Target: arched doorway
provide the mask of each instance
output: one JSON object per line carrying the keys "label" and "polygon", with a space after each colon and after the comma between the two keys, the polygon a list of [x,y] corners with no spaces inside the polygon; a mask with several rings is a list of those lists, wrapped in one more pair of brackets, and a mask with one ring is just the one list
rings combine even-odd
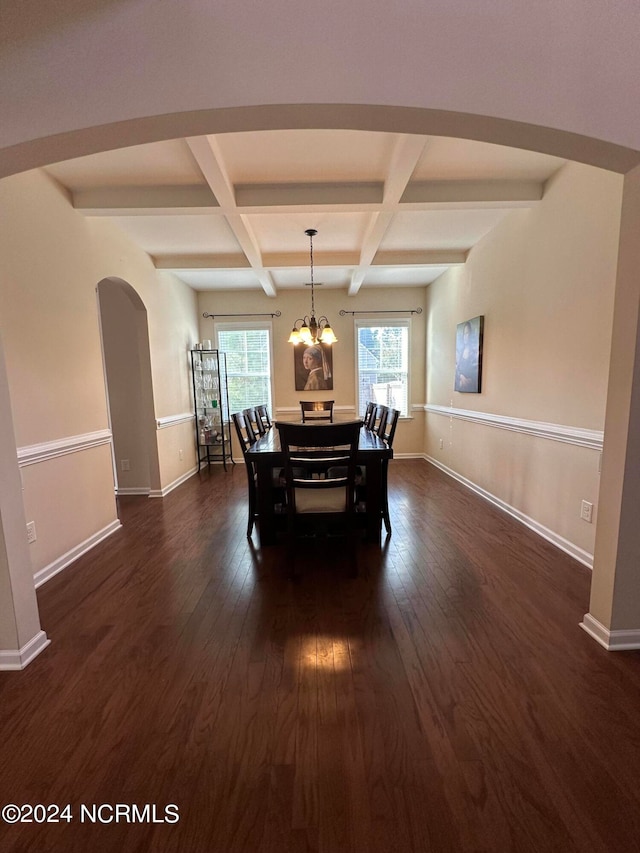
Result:
{"label": "arched doorway", "polygon": [[106,278],[99,282],[97,290],[110,423],[113,439],[114,480],[117,495],[131,494],[148,495],[159,483],[157,448],[156,442],[147,314],[145,305],[132,286],[119,278]]}

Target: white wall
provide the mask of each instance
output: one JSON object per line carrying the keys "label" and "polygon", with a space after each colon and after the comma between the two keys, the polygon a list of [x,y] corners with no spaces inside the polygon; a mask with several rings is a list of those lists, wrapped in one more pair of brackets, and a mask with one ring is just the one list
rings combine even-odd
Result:
{"label": "white wall", "polygon": [[[445,274],[428,289],[427,399],[429,407],[453,407],[454,412],[428,412],[425,442],[428,457],[496,498],[587,563],[593,554],[598,501],[600,449],[583,446],[575,437],[604,430],[622,188],[622,178],[607,172],[569,163],[548,182],[543,200],[535,209],[512,213],[471,252],[465,267]],[[485,317],[482,394],[464,394],[453,391],[456,325],[479,314]],[[570,443],[542,436],[546,424],[568,427]],[[459,409],[503,419],[499,426],[462,419]],[[578,517],[583,499],[594,504],[594,523],[588,524]],[[525,425],[534,434],[518,431]]]}

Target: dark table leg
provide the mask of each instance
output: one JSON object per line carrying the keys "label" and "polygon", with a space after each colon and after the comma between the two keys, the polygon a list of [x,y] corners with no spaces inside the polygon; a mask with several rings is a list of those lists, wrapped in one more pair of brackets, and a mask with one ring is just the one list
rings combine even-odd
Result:
{"label": "dark table leg", "polygon": [[257,476],[257,497],[258,519],[257,524],[261,546],[276,544],[274,501],[272,479],[272,463],[262,464],[257,459],[255,464]]}
{"label": "dark table leg", "polygon": [[382,461],[378,459],[373,459],[366,462],[366,541],[379,545],[381,540],[382,514]]}

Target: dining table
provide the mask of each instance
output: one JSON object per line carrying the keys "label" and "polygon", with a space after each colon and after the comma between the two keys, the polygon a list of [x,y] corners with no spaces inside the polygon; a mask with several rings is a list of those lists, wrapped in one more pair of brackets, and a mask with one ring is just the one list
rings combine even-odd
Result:
{"label": "dining table", "polygon": [[[276,506],[273,470],[284,467],[285,461],[277,428],[273,426],[246,451],[247,460],[253,465],[256,476],[257,494],[257,527],[261,546],[276,544],[279,525],[284,516],[276,511]],[[381,544],[382,514],[383,462],[393,457],[392,448],[376,433],[363,426],[360,430],[356,464],[365,470],[364,484],[365,510],[362,514],[364,522],[366,541],[376,544]]]}

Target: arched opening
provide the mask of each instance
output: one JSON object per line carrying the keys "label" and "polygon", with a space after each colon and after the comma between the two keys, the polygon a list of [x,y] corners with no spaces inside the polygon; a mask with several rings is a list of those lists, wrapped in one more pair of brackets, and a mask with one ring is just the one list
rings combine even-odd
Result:
{"label": "arched opening", "polygon": [[640,163],[640,151],[617,144],[554,128],[484,115],[435,109],[367,104],[271,104],[265,105],[197,110],[142,117],[46,136],[0,150],[0,177],[73,158],[118,148],[183,137],[264,130],[305,129],[365,130],[461,138],[498,144],[552,155],[625,174]]}
{"label": "arched opening", "polygon": [[[613,337],[615,344],[611,367],[603,472],[613,509],[610,518],[599,517],[598,525],[601,547],[594,566],[594,582],[603,577],[603,583],[593,583],[604,603],[591,607],[598,621],[607,630],[620,630],[636,623],[637,598],[633,597],[632,616],[621,619],[612,614],[612,590],[617,586],[616,567],[624,557],[626,579],[635,579],[634,559],[640,541],[633,531],[621,528],[619,501],[620,494],[630,504],[628,482],[632,478],[631,465],[626,477],[624,450],[617,452],[614,445],[626,447],[627,437],[635,433],[631,419],[635,419],[630,403],[633,389],[638,316],[638,287],[635,282],[637,225],[639,221],[637,176],[633,172],[640,160],[640,154],[637,150],[559,130],[484,116],[415,108],[332,104],[326,105],[280,105],[200,111],[134,119],[42,138],[0,152],[0,174],[8,174],[59,160],[117,147],[188,135],[299,127],[375,129],[458,137],[541,151],[627,175],[619,258],[616,315]],[[619,548],[619,537],[623,532],[630,542]],[[625,317],[629,318],[627,334],[620,333]],[[613,441],[613,427],[618,428],[620,441]],[[637,492],[640,487],[634,484],[631,491]],[[618,395],[610,392],[622,388]]]}
{"label": "arched opening", "polygon": [[155,440],[154,413],[147,313],[144,303],[131,285],[118,278],[107,278],[99,282],[97,289],[110,424],[113,437],[114,480],[117,495],[130,494],[147,495],[159,484],[157,450]]}

